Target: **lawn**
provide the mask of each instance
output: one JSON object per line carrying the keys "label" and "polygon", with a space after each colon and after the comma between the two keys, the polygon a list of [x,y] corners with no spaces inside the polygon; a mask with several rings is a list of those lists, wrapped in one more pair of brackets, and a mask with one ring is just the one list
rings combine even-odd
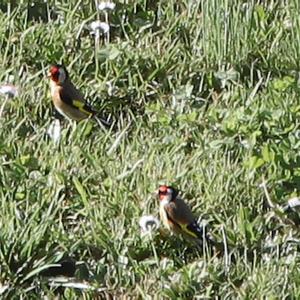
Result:
{"label": "lawn", "polygon": [[[104,11],[96,8],[100,1],[2,1],[0,5],[0,87],[10,83],[18,88],[18,95],[12,98],[0,93],[0,202],[1,208],[0,229],[0,297],[4,299],[38,299],[64,295],[66,299],[113,297],[117,299],[200,299],[204,298],[279,299],[300,297],[299,215],[295,209],[283,209],[291,198],[298,196],[300,191],[300,96],[300,5],[298,0],[274,1],[186,0],[180,1],[120,0]],[[176,186],[196,216],[207,221],[209,230],[217,241],[228,247],[221,253],[200,251],[194,244],[162,230],[143,236],[139,226],[139,217],[151,214],[158,217],[159,202],[154,193],[161,183]],[[46,77],[50,64],[63,62],[68,69],[72,80],[93,106],[116,121],[111,130],[103,130],[89,119],[78,123],[60,119],[61,133],[58,141],[49,136],[49,128],[57,116],[49,92],[49,81]],[[75,276],[68,279],[68,287],[49,275],[52,265],[63,261],[76,262]],[[102,28],[92,30],[91,23],[100,20]]]}

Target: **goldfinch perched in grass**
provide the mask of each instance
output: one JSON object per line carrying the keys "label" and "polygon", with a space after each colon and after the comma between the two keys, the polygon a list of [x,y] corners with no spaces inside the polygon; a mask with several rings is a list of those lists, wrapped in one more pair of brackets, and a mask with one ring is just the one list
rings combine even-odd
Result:
{"label": "goldfinch perched in grass", "polygon": [[160,217],[162,222],[165,226],[168,229],[172,232],[182,234],[183,236],[195,241],[200,242],[201,245],[204,237],[207,242],[213,242],[206,234],[203,229],[198,224],[189,207],[178,195],[178,191],[172,187],[164,185],[160,186],[158,191],[158,195],[160,202]]}
{"label": "goldfinch perched in grass", "polygon": [[50,67],[49,77],[50,79],[50,87],[53,103],[57,111],[64,116],[69,119],[79,121],[83,119],[91,117],[95,119],[101,125],[110,126],[111,123],[101,118],[97,114],[99,113],[94,110],[85,102],[83,94],[74,86],[69,77],[68,71],[66,69],[63,65],[55,64]]}

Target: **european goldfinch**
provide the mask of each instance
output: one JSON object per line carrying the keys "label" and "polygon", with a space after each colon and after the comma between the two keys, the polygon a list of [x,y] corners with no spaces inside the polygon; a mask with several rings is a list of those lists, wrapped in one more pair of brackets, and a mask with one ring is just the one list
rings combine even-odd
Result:
{"label": "european goldfinch", "polygon": [[91,117],[97,120],[97,121],[101,126],[101,123],[109,127],[111,123],[97,116],[98,113],[94,110],[85,102],[83,94],[74,86],[69,77],[68,71],[66,69],[63,65],[55,64],[50,67],[49,77],[50,79],[50,89],[53,103],[57,111],[62,115],[69,119],[79,121],[86,118]]}
{"label": "european goldfinch", "polygon": [[186,237],[195,241],[202,243],[204,237],[206,241],[210,241],[203,229],[199,226],[188,205],[178,195],[178,191],[172,187],[164,185],[160,186],[158,191],[158,195],[160,202],[160,217],[163,224],[168,229],[172,232],[181,234]]}

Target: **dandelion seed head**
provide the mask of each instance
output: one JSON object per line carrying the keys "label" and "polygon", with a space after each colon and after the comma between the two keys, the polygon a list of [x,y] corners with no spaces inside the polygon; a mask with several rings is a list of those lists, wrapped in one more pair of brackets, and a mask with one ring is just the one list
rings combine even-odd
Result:
{"label": "dandelion seed head", "polygon": [[102,1],[104,2],[100,2],[98,6],[98,10],[102,11],[107,10],[114,10],[116,5],[115,3],[108,1]]}
{"label": "dandelion seed head", "polygon": [[160,227],[160,223],[158,219],[155,217],[151,215],[145,215],[140,218],[139,223],[141,230],[142,234],[147,234],[153,231],[158,229]]}
{"label": "dandelion seed head", "polygon": [[295,198],[292,198],[288,200],[288,204],[290,208],[300,207],[300,199],[297,197],[293,197]]}
{"label": "dandelion seed head", "polygon": [[11,98],[17,97],[19,95],[18,88],[16,86],[9,84],[5,84],[0,86],[0,94],[7,96]]}
{"label": "dandelion seed head", "polygon": [[61,128],[60,121],[57,119],[55,119],[50,125],[47,131],[47,132],[50,137],[54,142],[54,143],[58,143],[60,139],[61,135]]}
{"label": "dandelion seed head", "polygon": [[93,21],[89,26],[91,30],[91,34],[93,34],[97,36],[99,36],[101,33],[106,34],[109,32],[110,28],[109,24],[105,22],[95,21]]}

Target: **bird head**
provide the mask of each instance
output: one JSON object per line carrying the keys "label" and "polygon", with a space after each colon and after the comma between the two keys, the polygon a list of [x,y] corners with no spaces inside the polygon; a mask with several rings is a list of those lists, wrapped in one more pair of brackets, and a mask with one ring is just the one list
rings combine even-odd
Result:
{"label": "bird head", "polygon": [[169,202],[173,200],[177,197],[178,193],[178,191],[174,188],[170,186],[165,185],[161,185],[158,190],[158,194],[159,198],[160,201],[164,201],[162,200]]}
{"label": "bird head", "polygon": [[66,69],[63,65],[55,64],[51,66],[49,71],[49,75],[48,75],[51,80],[58,84],[61,84],[65,82],[65,81],[68,77],[68,73]]}

